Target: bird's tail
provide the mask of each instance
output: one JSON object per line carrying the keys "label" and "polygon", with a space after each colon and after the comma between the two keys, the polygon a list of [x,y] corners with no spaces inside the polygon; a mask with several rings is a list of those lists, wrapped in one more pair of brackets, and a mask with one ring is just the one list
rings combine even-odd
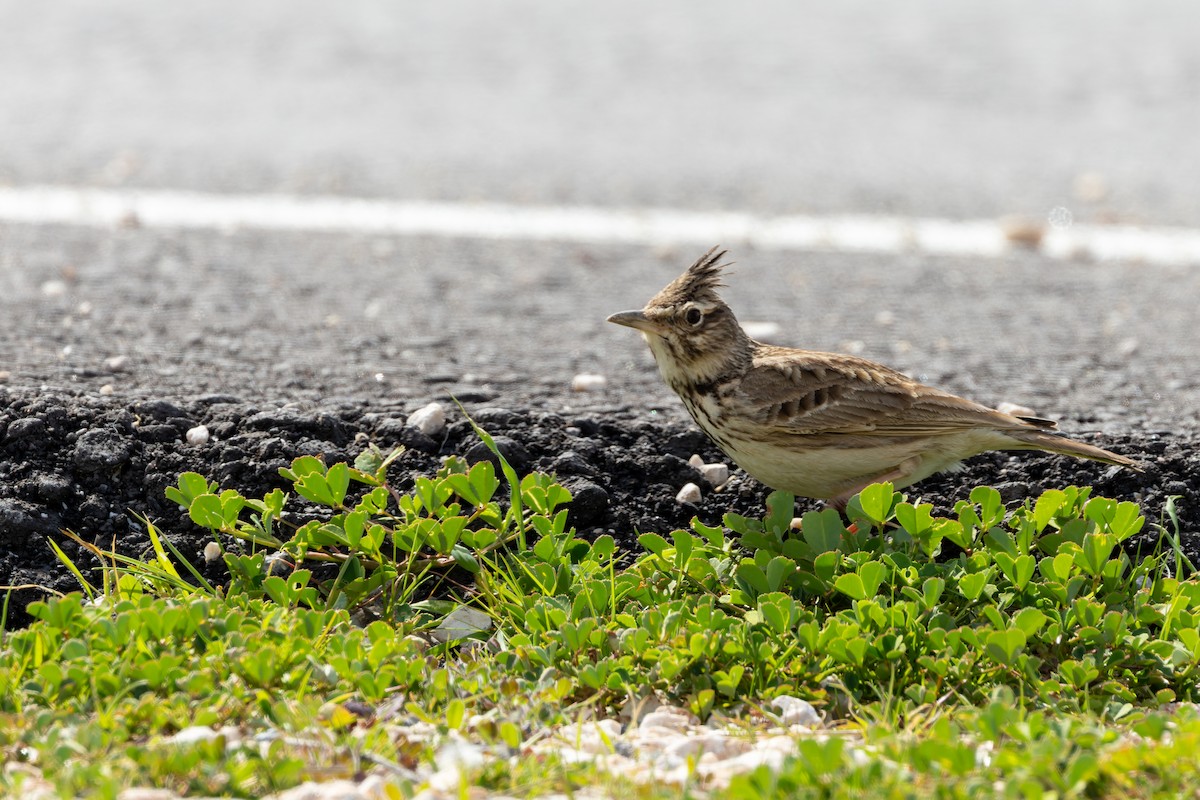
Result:
{"label": "bird's tail", "polygon": [[1019,444],[1011,449],[1033,449],[1125,467],[1141,473],[1143,468],[1135,461],[1125,456],[1062,436],[1035,430],[1010,430],[1004,432]]}

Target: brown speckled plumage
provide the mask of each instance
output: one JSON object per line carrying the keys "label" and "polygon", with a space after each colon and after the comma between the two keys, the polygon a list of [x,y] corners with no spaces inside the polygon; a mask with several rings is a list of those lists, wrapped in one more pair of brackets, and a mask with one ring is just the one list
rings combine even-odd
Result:
{"label": "brown speckled plumage", "polygon": [[917,382],[892,369],[862,358],[761,344],[749,338],[718,294],[725,252],[714,247],[648,302],[644,309],[612,315],[608,320],[640,330],[648,341],[665,381],[680,396],[692,417],[740,467],[768,486],[841,504],[861,488],[875,481],[890,480],[899,488],[956,465],[962,459],[991,450],[1040,450],[1134,468],[1136,464],[1126,457],[1055,434],[1053,421],[1009,415]]}

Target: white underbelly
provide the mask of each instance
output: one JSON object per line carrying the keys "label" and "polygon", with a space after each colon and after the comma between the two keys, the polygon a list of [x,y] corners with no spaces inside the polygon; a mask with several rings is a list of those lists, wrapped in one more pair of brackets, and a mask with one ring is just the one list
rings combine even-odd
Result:
{"label": "white underbelly", "polygon": [[[743,442],[737,453],[729,454],[741,468],[768,487],[807,497],[827,499],[884,477],[890,478],[898,489],[954,466],[964,458],[1002,446],[995,431],[973,431],[955,435],[932,437],[855,448],[823,447],[805,450],[799,438],[796,447],[780,447],[759,442]],[[903,478],[888,476],[915,456],[917,461]]]}

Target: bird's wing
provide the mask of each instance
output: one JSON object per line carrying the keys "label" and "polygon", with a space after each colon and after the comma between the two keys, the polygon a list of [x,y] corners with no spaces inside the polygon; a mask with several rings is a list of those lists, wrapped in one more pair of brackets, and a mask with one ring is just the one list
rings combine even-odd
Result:
{"label": "bird's wing", "polygon": [[833,434],[843,436],[882,437],[920,437],[950,434],[972,429],[1025,430],[1054,427],[1049,421],[1018,418],[916,382],[887,367],[856,357],[779,348],[761,347],[752,366],[730,399],[739,413],[776,432],[809,435]]}

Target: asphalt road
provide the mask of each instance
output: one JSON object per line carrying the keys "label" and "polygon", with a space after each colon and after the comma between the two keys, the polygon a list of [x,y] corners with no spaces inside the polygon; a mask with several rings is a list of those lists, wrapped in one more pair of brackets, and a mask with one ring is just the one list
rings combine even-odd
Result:
{"label": "asphalt road", "polygon": [[[0,10],[0,182],[437,199],[798,212],[1044,218],[1051,207],[1069,207],[1076,220],[1199,225],[1200,8],[1190,2],[944,4],[619,2],[255,3],[62,2],[43,6],[5,0]],[[609,312],[639,305],[697,254],[681,249],[303,233],[188,232],[11,225],[0,228],[0,365],[10,384],[177,396],[216,393],[318,403],[329,396],[410,397],[415,402],[480,385],[506,402],[596,406],[643,403],[678,413],[635,336],[602,323]],[[1093,429],[1195,431],[1200,385],[1196,373],[1200,267],[1051,261],[1031,252],[998,259],[742,251],[729,297],[742,317],[779,323],[778,342],[857,351],[987,402],[1013,401]],[[608,374],[609,390],[598,396],[572,396],[566,384],[578,370]],[[115,373],[105,359],[127,357]]]}

